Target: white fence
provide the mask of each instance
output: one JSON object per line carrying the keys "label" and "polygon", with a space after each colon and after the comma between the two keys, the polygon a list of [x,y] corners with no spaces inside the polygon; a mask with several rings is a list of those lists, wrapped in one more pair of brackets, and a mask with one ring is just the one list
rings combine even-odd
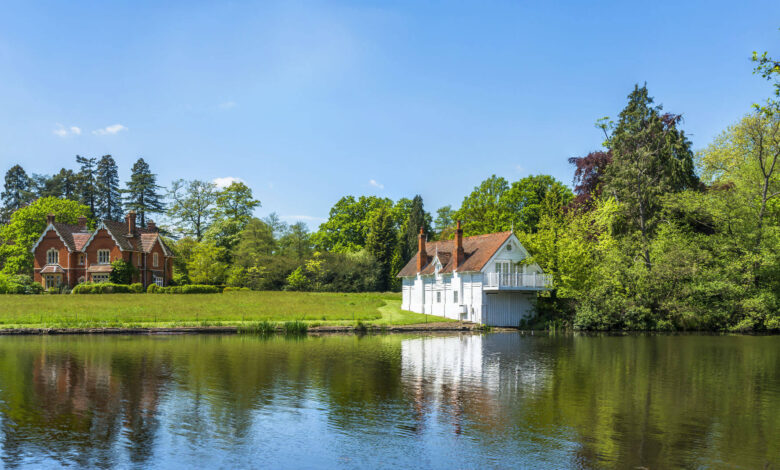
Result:
{"label": "white fence", "polygon": [[552,287],[552,275],[544,274],[500,273],[486,273],[485,289],[543,289]]}

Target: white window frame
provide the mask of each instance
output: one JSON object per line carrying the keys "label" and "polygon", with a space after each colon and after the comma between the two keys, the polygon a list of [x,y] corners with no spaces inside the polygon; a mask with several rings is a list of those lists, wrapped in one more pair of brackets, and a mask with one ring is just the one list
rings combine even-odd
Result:
{"label": "white window frame", "polygon": [[159,265],[159,254],[156,252],[154,252],[152,258],[152,263],[153,267],[158,267]]}
{"label": "white window frame", "polygon": [[160,287],[164,287],[164,278],[161,276],[153,275],[153,283]]}
{"label": "white window frame", "polygon": [[92,282],[97,283],[109,282],[109,274],[107,273],[93,273],[92,276]]}
{"label": "white window frame", "polygon": [[[106,249],[101,249],[97,250],[97,264],[106,265],[106,264],[110,264],[110,250]],[[103,259],[103,255],[105,255],[105,260]]]}
{"label": "white window frame", "polygon": [[51,248],[47,251],[46,258],[47,264],[51,264],[55,265],[59,263],[59,252],[60,251],[55,248]]}

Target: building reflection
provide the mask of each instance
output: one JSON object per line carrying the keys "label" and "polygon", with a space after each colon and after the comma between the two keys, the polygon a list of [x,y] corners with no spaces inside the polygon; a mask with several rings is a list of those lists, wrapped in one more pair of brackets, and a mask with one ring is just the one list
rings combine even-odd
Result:
{"label": "building reflection", "polygon": [[423,429],[429,416],[435,412],[440,418],[449,420],[449,426],[456,435],[462,433],[464,421],[478,427],[489,427],[495,429],[511,425],[508,417],[502,410],[507,404],[513,402],[520,406],[522,400],[542,391],[550,377],[550,368],[535,353],[532,342],[522,341],[521,335],[480,335],[467,334],[458,336],[429,337],[404,340],[401,346],[402,379],[407,394],[410,398],[419,430]]}

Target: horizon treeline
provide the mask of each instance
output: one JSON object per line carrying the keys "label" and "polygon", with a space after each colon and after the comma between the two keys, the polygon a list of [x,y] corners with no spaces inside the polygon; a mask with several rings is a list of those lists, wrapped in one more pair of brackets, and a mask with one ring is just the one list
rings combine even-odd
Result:
{"label": "horizon treeline", "polygon": [[207,182],[175,180],[164,195],[144,160],[138,160],[126,188],[119,190],[113,158],[78,159],[81,169],[76,173],[64,169],[52,176],[27,176],[18,165],[7,172],[2,200],[9,222],[0,229],[0,264],[5,274],[31,273],[29,247],[39,235],[47,212],[54,211],[66,222],[84,213],[111,218],[121,214],[122,203],[143,216],[160,212],[170,223],[161,225],[175,254],[175,282],[181,283],[223,284],[261,289],[344,291],[400,290],[396,274],[417,251],[417,235],[421,227],[431,239],[451,239],[455,220],[462,220],[465,236],[513,229],[532,256],[523,262],[538,263],[553,279],[553,289],[540,295],[532,326],[594,330],[702,330],[763,331],[780,328],[780,62],[754,54],[755,72],[773,83],[774,95],[763,105],[746,106],[746,114],[697,153],[682,127],[682,114],[668,112],[654,102],[646,86],[634,86],[623,109],[613,120],[605,118],[596,122],[605,139],[601,148],[568,160],[573,165],[573,191],[550,175],[532,175],[513,182],[493,174],[463,198],[460,208],[441,207],[432,214],[425,209],[421,195],[394,200],[373,196],[345,196],[334,204],[327,219],[314,233],[304,224],[285,225],[274,213],[262,220],[251,215],[260,204],[246,185],[237,181],[222,190]]}

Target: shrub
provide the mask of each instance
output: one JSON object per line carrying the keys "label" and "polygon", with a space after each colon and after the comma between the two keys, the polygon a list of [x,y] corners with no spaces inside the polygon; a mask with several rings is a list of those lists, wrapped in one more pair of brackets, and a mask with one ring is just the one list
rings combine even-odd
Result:
{"label": "shrub", "polygon": [[122,293],[137,293],[137,289],[129,285],[110,283],[111,282],[95,283],[88,282],[77,285],[71,292],[73,294],[99,294]]}
{"label": "shrub", "polygon": [[251,290],[247,287],[237,287],[227,286],[222,291],[223,293],[230,292],[245,291],[249,291]]}
{"label": "shrub", "polygon": [[134,283],[130,285],[130,288],[131,292],[136,293],[142,293],[144,292],[144,288],[142,284],[140,283]]}
{"label": "shrub", "polygon": [[162,287],[152,284],[147,289],[147,293],[168,294],[206,294],[221,293],[223,289],[219,286],[207,285],[194,285],[172,286]]}
{"label": "shrub", "polygon": [[0,294],[37,294],[42,293],[44,289],[40,284],[33,282],[33,280],[30,276],[24,275],[10,275],[0,274]]}
{"label": "shrub", "polygon": [[293,321],[284,322],[283,329],[286,335],[305,335],[308,330],[308,324],[305,322],[297,320]]}
{"label": "shrub", "polygon": [[111,263],[112,269],[109,275],[109,282],[116,284],[130,284],[133,277],[138,275],[138,269],[130,263],[120,259]]}

